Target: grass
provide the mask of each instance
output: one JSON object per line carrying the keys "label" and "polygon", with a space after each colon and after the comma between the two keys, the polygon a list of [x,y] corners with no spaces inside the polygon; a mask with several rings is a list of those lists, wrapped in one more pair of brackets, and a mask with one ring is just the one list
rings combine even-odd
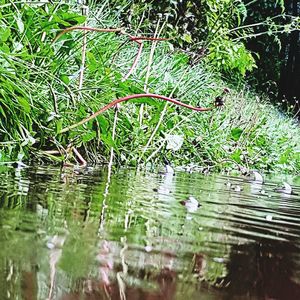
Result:
{"label": "grass", "polygon": [[[135,166],[160,165],[166,158],[176,165],[192,166],[203,171],[237,170],[241,172],[253,169],[281,172],[297,173],[300,168],[300,128],[293,119],[280,113],[264,99],[260,99],[246,87],[239,88],[231,87],[231,94],[226,96],[225,106],[210,112],[198,113],[157,100],[138,99],[121,105],[117,114],[113,108],[89,122],[64,134],[59,134],[62,128],[73,125],[115,99],[129,95],[147,92],[172,97],[195,106],[209,106],[228,84],[203,60],[193,66],[188,56],[179,50],[174,50],[170,42],[158,42],[151,53],[152,42],[145,42],[141,57],[129,78],[124,80],[136,57],[138,46],[133,42],[128,41],[128,37],[111,33],[88,32],[85,65],[82,80],[79,86],[79,75],[82,68],[81,62],[83,31],[68,32],[53,44],[53,39],[61,32],[60,27],[68,27],[85,22],[76,5],[59,4],[36,7],[21,2],[18,6],[18,19],[12,6],[6,5],[1,13],[0,46],[0,161],[7,162],[22,160],[33,163],[50,162],[58,163],[64,160],[76,161],[70,150],[74,146],[91,163],[107,163],[114,148],[114,164],[119,165]],[[118,22],[108,9],[100,7],[92,11],[86,21],[89,26],[105,28],[118,28]],[[170,138],[175,140],[179,136],[183,138],[183,145],[177,150],[170,149]],[[28,25],[37,20],[35,28]],[[49,12],[45,12],[44,6],[48,7]]]}

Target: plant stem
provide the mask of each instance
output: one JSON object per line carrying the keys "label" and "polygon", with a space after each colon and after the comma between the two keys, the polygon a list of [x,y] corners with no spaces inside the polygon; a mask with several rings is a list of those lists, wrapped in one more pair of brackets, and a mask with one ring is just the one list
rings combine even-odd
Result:
{"label": "plant stem", "polygon": [[143,43],[137,41],[138,45],[139,43],[139,48],[137,54],[131,67],[127,74],[124,76],[124,80],[127,80],[129,77],[133,72],[140,58],[143,48]]}
{"label": "plant stem", "polygon": [[[147,143],[144,148],[141,154],[141,155],[138,160],[138,164],[139,166],[140,162],[148,148],[154,137],[158,129],[161,124],[167,109],[168,103],[166,103],[160,116],[159,121],[158,121],[156,126],[147,142]],[[187,71],[187,68],[182,74],[180,79],[174,87],[171,93],[170,92],[170,97],[172,97],[172,96],[179,84],[179,83],[185,75]]]}
{"label": "plant stem", "polygon": [[[144,90],[147,94],[149,92],[148,83],[150,75],[151,67],[155,50],[157,43],[158,42],[153,42],[151,46],[151,48],[148,62],[146,74],[144,86]],[[141,104],[139,112],[139,116],[138,120],[139,120],[140,127],[142,126],[143,116],[144,104]],[[154,35],[155,39],[158,36],[157,33],[159,25],[160,22],[158,21]]]}
{"label": "plant stem", "polygon": [[[88,33],[84,32],[83,39],[82,47],[81,64],[79,78],[79,83],[78,87],[80,91],[81,90],[83,85],[84,75],[85,62],[86,58],[87,40],[87,34]],[[88,13],[88,6],[84,5],[83,4],[82,10],[82,14],[87,17]],[[84,26],[86,26],[88,24],[85,22]],[[79,96],[80,98],[80,94],[79,92]]]}
{"label": "plant stem", "polygon": [[110,108],[114,106],[119,103],[133,99],[140,98],[154,98],[164,100],[175,104],[181,106],[188,108],[192,110],[200,112],[209,111],[213,109],[213,107],[204,108],[202,107],[196,107],[186,104],[174,99],[165,96],[154,94],[133,94],[135,95],[131,95],[121,98],[117,99],[111,102],[105,106],[95,113],[77,123],[63,129],[58,133],[63,133],[75,128],[95,118]]}
{"label": "plant stem", "polygon": [[[115,141],[115,136],[117,124],[118,116],[118,108],[116,104],[114,119],[112,135],[112,140]],[[110,170],[113,164],[114,150],[113,145],[110,150],[110,155],[109,168]]]}
{"label": "plant stem", "polygon": [[55,38],[52,43],[56,42],[61,36],[68,32],[75,30],[93,31],[96,32],[120,32],[124,29],[120,28],[107,28],[109,29],[102,28],[98,28],[83,26],[73,26],[68,28],[67,28],[60,32]]}

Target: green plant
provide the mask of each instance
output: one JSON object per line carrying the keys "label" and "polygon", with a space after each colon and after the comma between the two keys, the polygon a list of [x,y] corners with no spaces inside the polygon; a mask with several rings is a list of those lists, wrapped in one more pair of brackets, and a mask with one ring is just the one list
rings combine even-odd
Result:
{"label": "green plant", "polygon": [[[239,41],[223,40],[226,50],[230,49],[234,54],[223,53],[226,63],[219,65],[221,59],[211,56],[225,50],[211,39],[210,46],[215,47],[208,55],[206,60],[195,61],[189,53],[174,49],[169,40],[159,44],[144,35],[142,51],[135,34],[117,34],[113,32],[104,32],[73,30],[64,30],[69,27],[120,28],[114,8],[105,9],[105,5],[91,9],[88,17],[81,16],[80,7],[72,3],[42,4],[22,3],[15,4],[1,3],[1,31],[0,58],[1,62],[0,85],[0,160],[62,162],[67,156],[71,162],[81,159],[76,155],[72,155],[72,149],[90,162],[106,162],[114,158],[114,163],[123,165],[154,164],[162,163],[166,157],[176,165],[191,165],[202,170],[241,170],[254,167],[261,169],[295,172],[299,169],[299,148],[298,144],[299,130],[290,119],[278,117],[275,109],[266,104],[259,104],[252,93],[233,90],[232,94],[226,96],[225,107],[200,116],[183,109],[178,109],[175,105],[147,98],[138,99],[115,110],[110,110],[61,135],[63,128],[67,128],[96,113],[114,100],[137,94],[153,93],[176,99],[193,106],[208,107],[228,83],[222,81],[219,71],[221,67],[232,77],[245,73],[253,62]],[[166,25],[159,23],[153,36],[159,40],[162,36]],[[285,137],[289,131],[295,136],[295,144]],[[170,142],[180,140],[176,147]],[[22,48],[14,48],[22,42]],[[37,25],[31,26],[34,19]],[[59,40],[52,42],[59,35]],[[24,25],[23,31],[20,19]],[[214,63],[208,64],[208,59]]]}

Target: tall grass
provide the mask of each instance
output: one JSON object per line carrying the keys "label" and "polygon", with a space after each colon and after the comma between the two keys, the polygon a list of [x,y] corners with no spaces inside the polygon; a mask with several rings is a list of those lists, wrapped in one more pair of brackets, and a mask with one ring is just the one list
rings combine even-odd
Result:
{"label": "tall grass", "polygon": [[[75,124],[114,99],[137,93],[149,92],[172,97],[195,106],[209,106],[228,84],[203,60],[192,66],[188,55],[179,50],[174,50],[170,42],[159,42],[151,55],[151,42],[145,42],[141,58],[129,78],[124,80],[137,54],[137,45],[125,36],[112,33],[87,32],[86,62],[82,69],[82,51],[83,31],[72,31],[62,36],[53,44],[54,37],[64,28],[85,22],[90,26],[105,28],[116,28],[120,25],[116,17],[106,4],[91,9],[87,19],[81,16],[80,6],[60,2],[55,4],[42,4],[36,7],[29,3],[1,4],[0,55],[0,161],[15,161],[21,159],[34,162],[59,162],[65,160],[76,161],[69,149],[75,146],[90,163],[108,162],[112,147],[114,151],[114,164],[125,165],[157,165],[168,159],[176,165],[188,165],[206,170],[236,170],[243,171],[254,168],[272,171],[297,172],[300,166],[299,149],[300,130],[291,118],[281,115],[265,100],[259,99],[245,87],[239,90],[231,87],[232,93],[226,97],[225,107],[210,112],[197,113],[157,100],[136,100],[121,105],[117,115],[113,109],[108,111],[89,122],[64,134],[59,134],[62,128]],[[184,141],[179,150],[169,149],[168,138],[182,136]],[[83,70],[82,82],[79,86],[79,74]],[[113,131],[114,120],[117,125]],[[31,26],[34,19],[36,26]]]}

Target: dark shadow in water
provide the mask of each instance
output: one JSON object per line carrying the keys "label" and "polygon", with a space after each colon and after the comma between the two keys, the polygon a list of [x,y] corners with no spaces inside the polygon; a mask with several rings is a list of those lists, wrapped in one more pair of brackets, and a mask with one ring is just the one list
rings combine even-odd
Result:
{"label": "dark shadow in water", "polygon": [[[228,291],[230,295],[248,296],[250,298],[277,299],[300,299],[300,284],[295,281],[295,269],[299,269],[297,262],[293,258],[292,254],[300,251],[294,245],[288,242],[273,242],[262,240],[256,243],[243,245],[234,245],[232,249],[228,265],[227,263],[228,274],[223,283],[228,286]],[[230,296],[226,299],[232,299]]]}
{"label": "dark shadow in water", "polygon": [[[176,279],[175,281],[176,274],[169,270],[161,270],[159,274],[153,279],[157,282],[159,287],[157,291],[147,291],[141,288],[127,286],[124,295],[124,299],[133,300],[137,299],[142,300],[168,300],[175,299],[176,289]],[[110,299],[115,300],[122,299],[122,296],[120,296],[120,288],[116,281],[109,286],[104,286],[100,283],[96,281],[84,281],[80,283],[81,287],[78,287],[76,291],[63,295],[59,300],[77,300],[82,299],[86,300],[103,299]],[[89,290],[87,289],[87,285],[89,285]],[[87,291],[82,292],[85,288]]]}

